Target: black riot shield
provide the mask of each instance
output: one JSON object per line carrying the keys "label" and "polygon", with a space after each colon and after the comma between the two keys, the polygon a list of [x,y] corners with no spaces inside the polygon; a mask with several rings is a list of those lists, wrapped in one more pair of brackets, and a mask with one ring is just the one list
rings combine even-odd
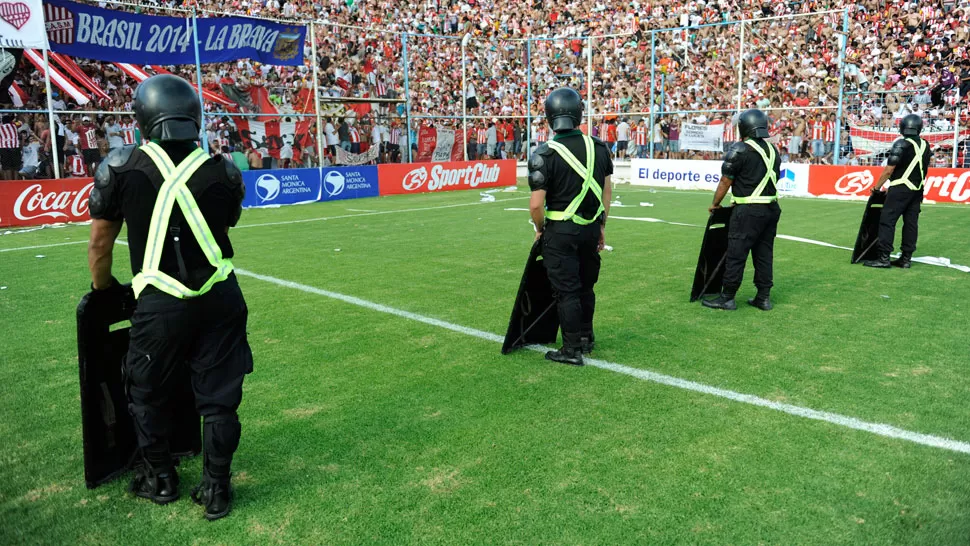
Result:
{"label": "black riot shield", "polygon": [[874,260],[878,258],[879,251],[878,246],[878,235],[880,216],[886,200],[887,191],[872,192],[868,200],[852,254],[851,264],[866,260]]}
{"label": "black riot shield", "polygon": [[710,216],[705,229],[693,283],[690,301],[694,302],[706,295],[719,293],[722,287],[725,260],[728,246],[728,234],[732,211],[732,207],[722,207],[714,211]]}
{"label": "black riot shield", "polygon": [[[129,469],[136,457],[137,443],[134,426],[128,410],[128,403],[122,369],[122,364],[128,349],[129,331],[127,327],[117,328],[118,324],[130,320],[135,308],[135,299],[129,284],[120,289],[98,293],[92,292],[83,297],[77,308],[78,353],[85,481],[88,488],[94,488],[115,478]],[[196,455],[201,451],[200,418],[194,407],[194,398],[187,378],[179,383],[185,386],[173,399],[174,419],[170,444],[173,454],[181,456]]]}
{"label": "black riot shield", "polygon": [[519,287],[501,354],[507,354],[522,346],[532,344],[547,344],[556,342],[559,326],[558,310],[541,255],[541,241],[536,241],[531,250]]}

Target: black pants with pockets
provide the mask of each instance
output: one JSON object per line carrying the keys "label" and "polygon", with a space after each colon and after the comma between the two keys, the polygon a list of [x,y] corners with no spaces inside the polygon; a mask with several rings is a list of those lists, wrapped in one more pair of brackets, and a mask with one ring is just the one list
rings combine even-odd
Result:
{"label": "black pants with pockets", "polygon": [[544,229],[542,253],[548,277],[557,301],[564,347],[580,348],[580,337],[593,338],[593,317],[595,309],[594,285],[598,280],[600,268],[600,256],[597,249],[601,227],[599,223],[581,226],[571,221],[547,221]]}
{"label": "black pants with pockets", "polygon": [[769,290],[773,285],[773,245],[781,212],[778,203],[762,204],[734,205],[729,228],[729,238],[723,280],[724,294],[733,296],[741,286],[745,266],[749,252],[752,256],[755,270],[754,283],[759,290]]}
{"label": "black pants with pockets", "polygon": [[241,402],[243,378],[253,370],[253,361],[246,331],[248,310],[235,276],[216,284],[208,293],[196,299],[180,300],[149,287],[140,295],[131,323],[130,342],[125,368],[131,414],[135,423],[139,446],[144,450],[152,466],[165,464],[172,419],[165,408],[182,379],[189,376],[195,397],[196,408],[204,420],[203,439],[207,468],[212,462],[226,474],[239,441],[241,431],[236,411]]}
{"label": "black pants with pockets", "polygon": [[903,253],[910,256],[915,252],[918,234],[918,220],[921,209],[921,203],[923,199],[923,192],[912,190],[904,186],[894,186],[889,188],[885,203],[880,215],[879,232],[879,248],[882,255],[888,256],[893,249],[896,225],[900,217],[903,218],[902,241],[901,249]]}

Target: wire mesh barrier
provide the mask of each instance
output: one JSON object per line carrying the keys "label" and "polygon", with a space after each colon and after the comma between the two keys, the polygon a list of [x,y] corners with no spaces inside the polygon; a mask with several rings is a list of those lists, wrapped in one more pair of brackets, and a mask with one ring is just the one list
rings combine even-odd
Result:
{"label": "wire mesh barrier", "polygon": [[[551,138],[543,113],[543,100],[550,90],[564,85],[577,89],[587,104],[583,130],[609,142],[618,158],[715,159],[737,136],[732,123],[739,111],[756,106],[770,113],[772,138],[789,162],[876,164],[896,135],[894,122],[909,111],[923,115],[938,165],[963,166],[968,162],[968,103],[955,86],[926,80],[926,71],[908,81],[883,81],[855,55],[847,56],[849,9],[732,20],[741,14],[725,12],[722,23],[704,23],[712,18],[660,16],[610,25],[567,23],[551,27],[548,35],[526,37],[477,28],[447,19],[415,27],[392,22],[380,30],[324,21],[285,22],[287,31],[304,28],[303,63],[278,65],[249,58],[207,63],[196,47],[193,64],[141,64],[92,60],[57,52],[3,51],[0,62],[16,65],[0,124],[18,136],[0,144],[3,179],[91,175],[97,159],[119,146],[141,141],[130,110],[136,84],[155,73],[174,73],[201,88],[205,123],[199,139],[214,153],[228,154],[242,167],[254,169],[492,157],[525,160],[535,146]],[[219,40],[211,34],[192,38],[215,18],[234,14],[107,1],[103,8],[180,17],[184,27],[172,46]],[[59,14],[48,13],[49,36],[60,36]]]}

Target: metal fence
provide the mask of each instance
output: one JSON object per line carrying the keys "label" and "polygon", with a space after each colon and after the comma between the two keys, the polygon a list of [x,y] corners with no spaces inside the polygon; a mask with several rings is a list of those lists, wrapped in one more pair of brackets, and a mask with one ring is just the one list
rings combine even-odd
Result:
{"label": "metal fence", "polygon": [[[209,65],[135,67],[74,59],[76,66],[94,81],[84,101],[61,89],[63,61],[44,51],[18,71],[25,90],[23,106],[0,110],[1,115],[25,128],[24,155],[37,168],[23,171],[24,177],[90,174],[96,157],[138,136],[130,113],[130,92],[145,75],[171,71],[202,87],[205,127],[200,140],[214,152],[241,156],[254,167],[292,167],[335,162],[339,147],[351,153],[380,138],[386,145],[374,161],[411,161],[422,127],[433,126],[455,131],[464,141],[462,157],[498,156],[525,160],[536,145],[550,137],[541,110],[547,91],[564,85],[578,89],[586,102],[585,131],[605,139],[628,140],[627,150],[616,149],[619,157],[716,158],[719,152],[693,152],[679,146],[677,134],[683,123],[722,124],[725,142],[736,138],[731,122],[741,110],[756,106],[770,112],[773,138],[792,162],[877,163],[894,136],[893,124],[906,110],[923,114],[938,159],[948,158],[947,166],[966,165],[970,144],[967,108],[953,90],[927,89],[888,93],[872,90],[856,66],[845,62],[848,10],[832,11],[684,26],[598,36],[541,36],[519,39],[408,33],[341,25],[325,21],[308,22],[307,64],[299,67],[262,66],[246,61]],[[804,59],[820,52],[844,70],[803,79]],[[177,8],[153,7],[152,11],[172,13],[191,19],[221,14]],[[77,149],[80,132],[95,131],[98,153]],[[789,36],[799,36],[812,52],[795,52],[780,45]],[[127,10],[130,4],[109,1],[109,6]],[[18,177],[4,167],[4,178]]]}

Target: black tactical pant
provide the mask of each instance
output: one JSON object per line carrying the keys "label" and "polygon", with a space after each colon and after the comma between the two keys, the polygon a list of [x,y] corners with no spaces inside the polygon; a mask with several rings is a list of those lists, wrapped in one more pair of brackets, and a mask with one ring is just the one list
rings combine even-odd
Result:
{"label": "black tactical pant", "polygon": [[548,221],[545,225],[542,243],[542,257],[557,302],[564,347],[581,348],[580,338],[587,337],[593,341],[593,317],[595,309],[594,286],[598,279],[600,268],[600,256],[597,250],[601,227],[599,223],[582,226],[570,221]]}
{"label": "black tactical pant", "polygon": [[879,251],[884,257],[888,257],[892,250],[895,236],[895,227],[901,215],[903,219],[902,240],[901,251],[910,257],[915,251],[918,234],[918,218],[920,213],[923,196],[923,191],[915,191],[903,186],[894,186],[889,188],[884,206],[880,215],[879,232]]}
{"label": "black tactical pant", "polygon": [[125,361],[125,373],[129,397],[129,409],[134,421],[139,445],[151,466],[158,471],[171,465],[168,440],[172,432],[172,416],[167,408],[169,401],[182,385],[177,384],[188,376],[195,398],[196,409],[203,418],[203,439],[206,473],[215,478],[228,480],[231,461],[240,439],[241,429],[236,411],[241,401],[244,376],[254,368],[246,333],[248,311],[236,279],[233,275],[199,298],[180,300],[149,287],[140,296],[131,322],[129,350]]}
{"label": "black tactical pant", "polygon": [[723,290],[726,295],[733,296],[740,287],[748,254],[751,253],[755,267],[754,284],[761,291],[769,290],[773,285],[773,245],[781,212],[778,203],[762,204],[735,205],[731,217],[723,283]]}

